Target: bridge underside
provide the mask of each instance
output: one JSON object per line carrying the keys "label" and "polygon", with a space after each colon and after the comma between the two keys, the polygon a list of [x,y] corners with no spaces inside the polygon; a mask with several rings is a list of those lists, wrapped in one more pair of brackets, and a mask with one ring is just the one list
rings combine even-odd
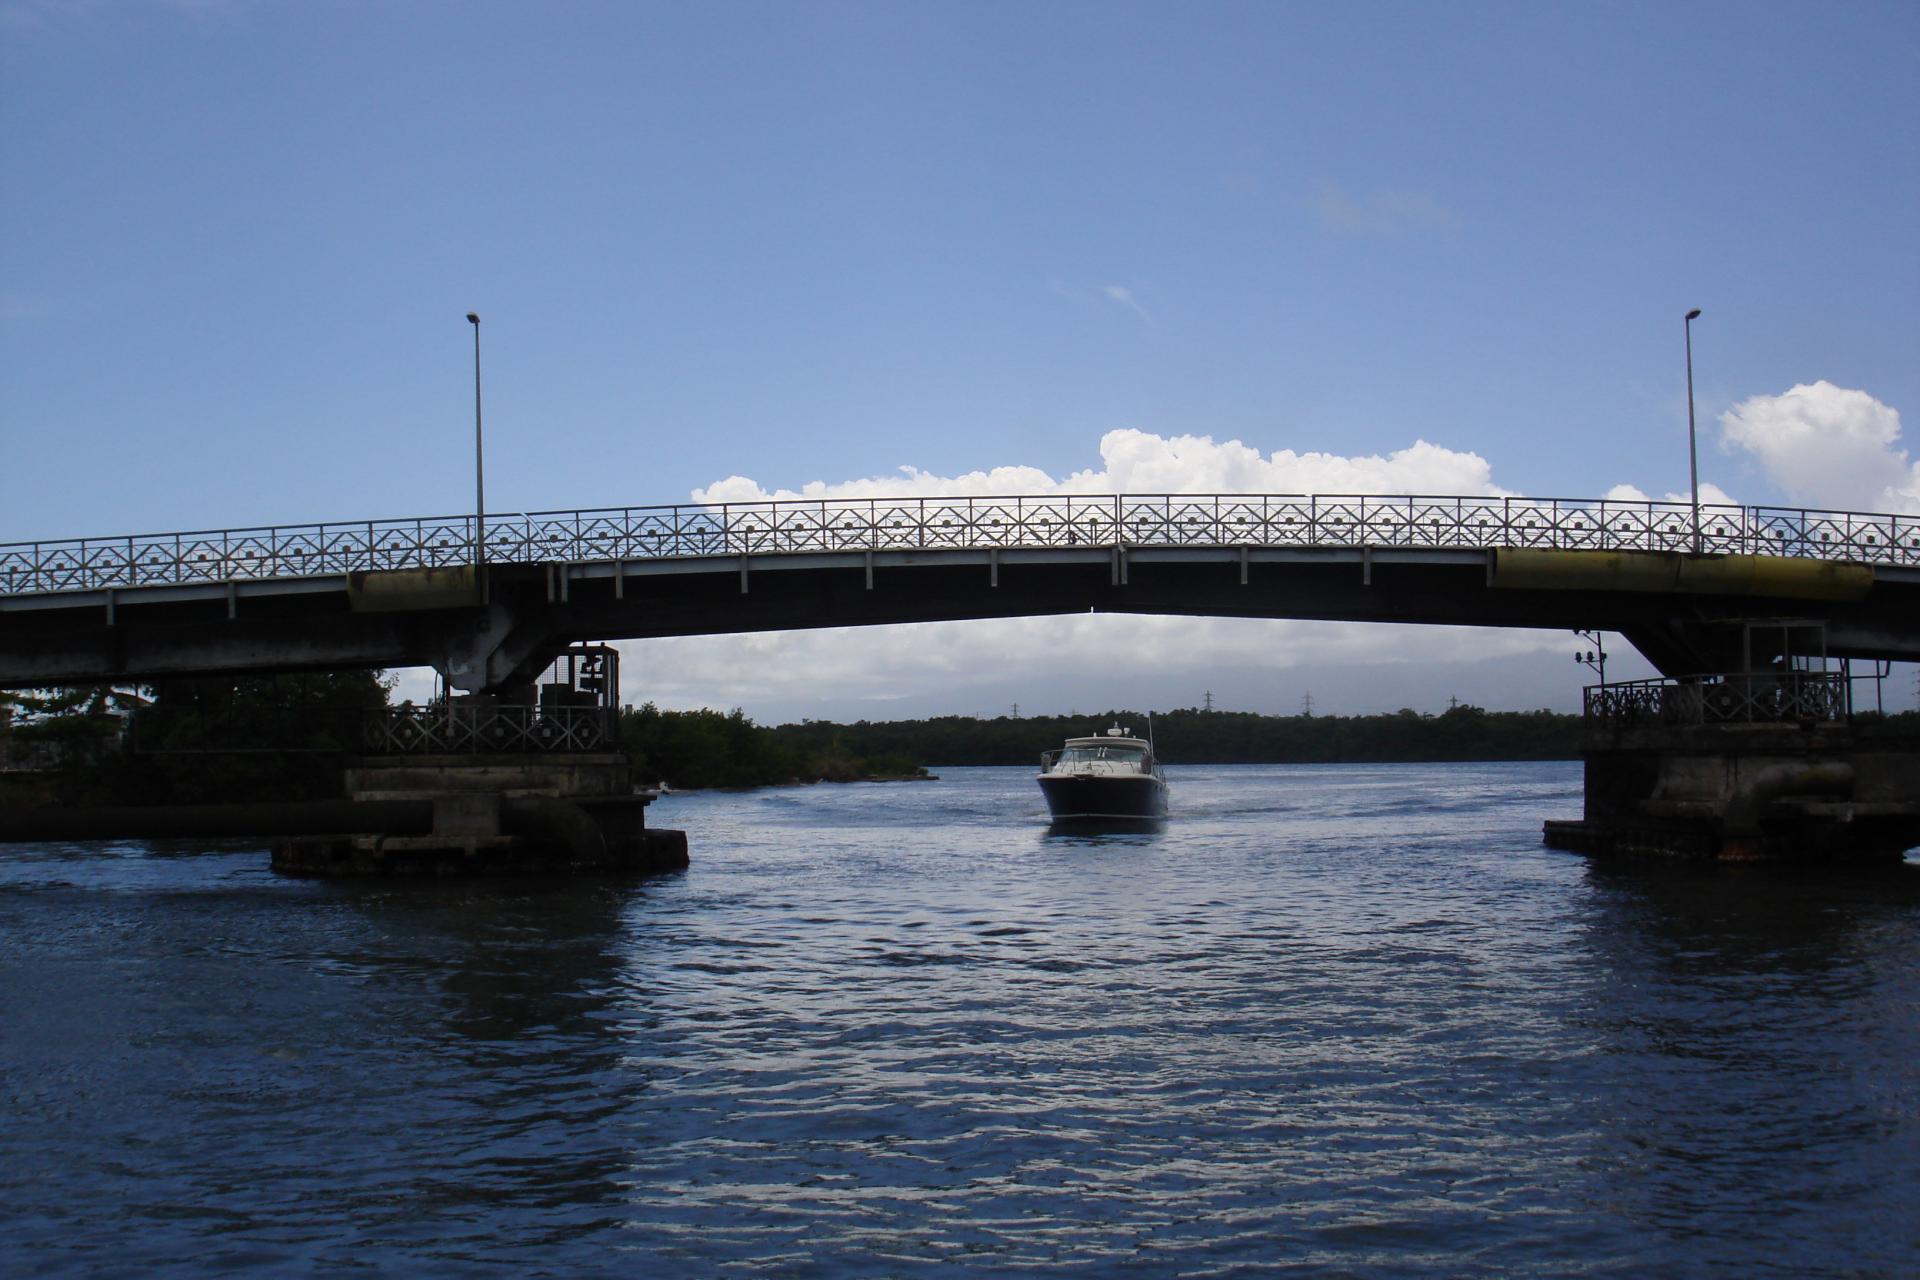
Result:
{"label": "bridge underside", "polygon": [[1736,669],[1745,656],[1742,620],[1792,618],[1824,622],[1828,655],[1920,660],[1920,570],[1865,571],[1840,587],[1770,580],[1687,589],[1602,573],[1512,569],[1495,550],[1212,547],[1127,549],[1102,546],[990,550],[800,553],[489,567],[482,582],[469,570],[419,570],[0,598],[0,687],[363,667],[435,666],[460,688],[483,689],[529,680],[561,648],[573,642],[1093,612],[1620,631],[1669,676]]}

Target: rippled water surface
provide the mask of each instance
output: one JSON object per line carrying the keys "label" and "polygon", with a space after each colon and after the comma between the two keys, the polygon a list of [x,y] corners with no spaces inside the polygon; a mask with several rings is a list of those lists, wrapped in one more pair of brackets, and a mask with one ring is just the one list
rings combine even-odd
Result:
{"label": "rippled water surface", "polygon": [[630,884],[348,887],[275,878],[257,847],[0,847],[0,1270],[7,1274],[280,1274],[892,1276],[904,1274],[1909,1276],[1920,1272],[1920,865],[1834,880],[1774,872],[1611,870],[1540,847],[1541,820],[1579,813],[1578,765],[1173,768],[1175,817],[1160,830],[1087,836],[1050,833],[1029,769],[945,769],[939,782],[668,796],[651,820],[690,831],[691,870]]}

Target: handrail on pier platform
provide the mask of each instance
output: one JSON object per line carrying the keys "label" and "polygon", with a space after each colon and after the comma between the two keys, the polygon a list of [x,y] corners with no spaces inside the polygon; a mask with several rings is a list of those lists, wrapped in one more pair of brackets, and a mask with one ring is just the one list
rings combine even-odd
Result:
{"label": "handrail on pier platform", "polygon": [[1613,728],[1648,726],[1692,726],[1709,724],[1839,722],[1852,715],[1852,677],[1844,671],[1791,671],[1776,673],[1733,674],[1675,679],[1646,679],[1585,687],[1582,708],[1589,726]]}

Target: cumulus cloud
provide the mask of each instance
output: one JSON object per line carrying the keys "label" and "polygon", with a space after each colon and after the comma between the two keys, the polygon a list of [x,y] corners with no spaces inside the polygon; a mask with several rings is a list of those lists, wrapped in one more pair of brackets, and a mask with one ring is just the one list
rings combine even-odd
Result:
{"label": "cumulus cloud", "polygon": [[[1272,712],[1293,712],[1306,691],[1327,711],[1389,710],[1412,703],[1431,710],[1451,692],[1487,705],[1518,708],[1576,701],[1580,682],[1565,658],[1571,643],[1565,633],[1471,628],[1391,627],[1357,623],[1076,614],[1063,616],[651,640],[625,644],[628,700],[651,700],[670,709],[741,706],[758,719],[879,719],[953,713],[996,715],[1018,701],[1030,715],[1098,710],[1126,701],[1154,708],[1197,705],[1209,690],[1234,707]],[[1105,655],[1098,665],[1085,661],[1089,652]],[[1465,672],[1483,672],[1479,689]]]}
{"label": "cumulus cloud", "polygon": [[[1563,672],[1565,637],[1557,633],[1279,621],[1077,614],[1053,617],[648,641],[629,649],[634,685],[665,707],[742,706],[760,718],[879,718],[961,711],[995,715],[1017,700],[1033,713],[1099,709],[1130,697],[1162,706],[1195,704],[1208,690],[1263,710],[1293,710],[1308,688],[1324,708],[1373,709],[1376,701],[1425,704],[1451,691],[1507,706],[1530,695],[1575,697],[1579,682]],[[1285,449],[1267,452],[1238,440],[1119,429],[1101,437],[1099,464],[1058,478],[1031,466],[1007,465],[947,477],[907,465],[894,474],[779,489],[738,474],[694,491],[694,501],[1128,493],[1459,494],[1502,496],[1485,458],[1420,440],[1387,454],[1355,456]],[[1493,672],[1506,660],[1522,660],[1541,673],[1530,686],[1513,672],[1486,675],[1485,692],[1472,688],[1470,668]],[[1461,685],[1438,693],[1415,673],[1440,669],[1461,672]],[[1404,670],[1404,685],[1390,689],[1378,672]],[[1090,651],[1108,655],[1095,671],[1083,659]]]}
{"label": "cumulus cloud", "polygon": [[[1668,492],[1656,500],[1636,486],[1629,484],[1617,484],[1601,495],[1604,500],[1626,502],[1643,502],[1655,500],[1672,503],[1691,503],[1691,494],[1687,492]],[[1717,485],[1703,481],[1699,487],[1700,502],[1704,505],[1741,505],[1738,500]]]}
{"label": "cumulus cloud", "polygon": [[1791,501],[1815,507],[1920,513],[1920,463],[1909,463],[1907,450],[1896,447],[1901,434],[1899,412],[1864,391],[1841,388],[1824,380],[1794,386],[1782,395],[1754,395],[1720,415],[1723,451],[1751,454]]}
{"label": "cumulus cloud", "polygon": [[[1326,711],[1367,711],[1412,705],[1427,709],[1451,692],[1496,708],[1573,704],[1582,676],[1566,660],[1566,633],[1286,621],[1075,614],[1052,617],[647,641],[629,645],[630,696],[670,707],[741,706],[757,718],[883,718],[957,712],[994,715],[1018,701],[1030,714],[1099,709],[1130,700],[1159,707],[1194,705],[1209,691],[1249,710],[1292,711],[1306,691]],[[1486,458],[1421,440],[1389,453],[1357,456],[1287,449],[1264,451],[1242,441],[1119,429],[1099,441],[1099,464],[1058,478],[1033,466],[1003,465],[946,477],[909,465],[892,474],[779,488],[739,474],[694,491],[694,501],[1129,493],[1442,494],[1520,496],[1496,485]],[[1888,506],[1897,497],[1913,510],[1920,483],[1897,448],[1898,415],[1870,397],[1820,383],[1776,397],[1753,397],[1724,416],[1726,446],[1751,451],[1797,500],[1820,505]],[[1609,674],[1629,678],[1652,671],[1622,643]],[[1623,501],[1648,501],[1649,494],[1623,483],[1604,496]],[[1701,484],[1703,504],[1735,503],[1720,486]],[[1106,658],[1094,669],[1083,658],[1092,651]],[[1666,493],[1662,500],[1685,503],[1687,493]]]}
{"label": "cumulus cloud", "polygon": [[1034,467],[1007,465],[946,478],[906,465],[895,474],[840,482],[810,481],[797,490],[767,487],[738,474],[692,492],[694,502],[713,502],[876,497],[947,497],[1028,494],[1182,493],[1419,494],[1507,496],[1508,492],[1492,484],[1490,464],[1478,454],[1453,450],[1421,440],[1387,455],[1348,456],[1283,449],[1267,454],[1236,439],[1218,443],[1210,436],[1185,435],[1166,437],[1133,429],[1107,431],[1100,443],[1101,466],[1072,473],[1059,480]]}
{"label": "cumulus cloud", "polygon": [[842,482],[809,481],[796,490],[784,488],[767,489],[755,480],[737,474],[692,492],[692,500],[698,503],[747,502],[751,501],[838,498],[983,496],[1010,494],[1041,494],[1059,491],[1055,481],[1042,470],[1025,466],[1004,466],[970,472],[954,477],[942,477],[905,464],[896,473]]}

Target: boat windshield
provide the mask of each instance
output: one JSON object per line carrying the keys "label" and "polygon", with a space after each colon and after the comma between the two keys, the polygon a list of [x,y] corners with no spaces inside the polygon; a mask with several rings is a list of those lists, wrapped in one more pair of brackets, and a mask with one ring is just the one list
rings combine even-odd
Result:
{"label": "boat windshield", "polygon": [[1099,761],[1120,761],[1138,765],[1143,761],[1145,754],[1144,749],[1136,746],[1126,746],[1115,744],[1103,744],[1098,746],[1076,746],[1065,748],[1058,758],[1058,764],[1063,765]]}

